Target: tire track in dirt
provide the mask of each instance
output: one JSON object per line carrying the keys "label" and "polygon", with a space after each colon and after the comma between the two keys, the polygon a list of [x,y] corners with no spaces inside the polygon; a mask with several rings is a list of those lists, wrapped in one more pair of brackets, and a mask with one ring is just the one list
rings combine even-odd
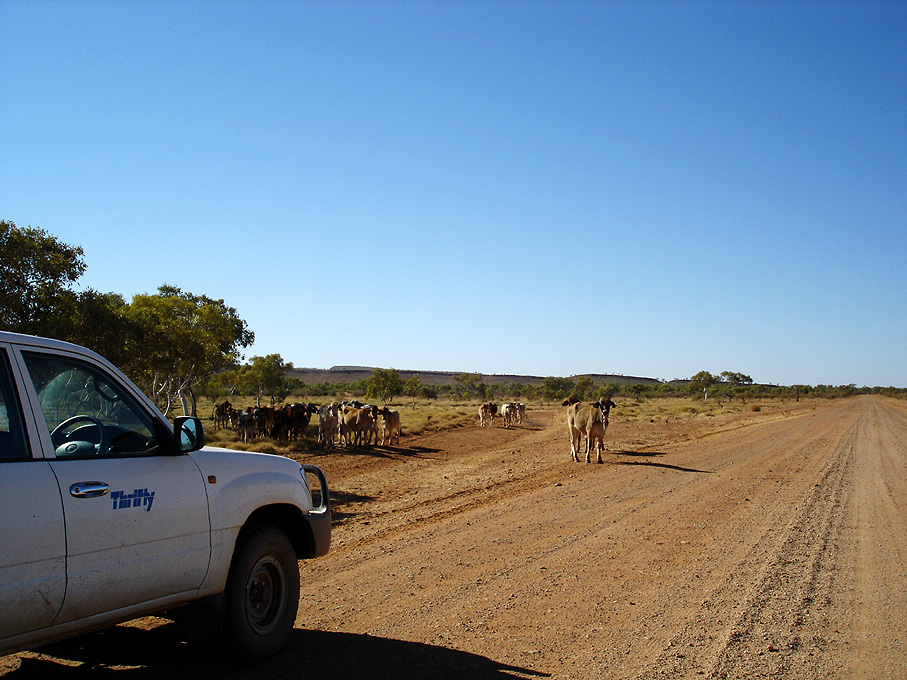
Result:
{"label": "tire track in dirt", "polygon": [[[751,550],[756,559],[741,561],[738,572],[705,598],[701,608],[641,677],[665,678],[684,677],[735,678],[744,677],[834,678],[843,677],[904,677],[904,664],[892,668],[892,652],[900,648],[898,644],[880,654],[850,651],[854,631],[849,624],[855,613],[850,599],[854,593],[868,594],[879,581],[875,567],[855,564],[860,539],[852,531],[857,477],[890,480],[903,479],[904,448],[898,444],[907,427],[888,418],[879,423],[876,404],[870,409],[856,409],[857,416],[838,440],[826,444],[830,453],[822,471],[795,505],[794,519],[784,528],[781,542],[768,530]],[[870,473],[878,452],[901,453],[894,458],[896,470],[883,474]],[[857,614],[856,632],[875,629],[869,618],[878,616],[878,607],[872,606]],[[905,641],[903,622],[907,604],[902,598],[896,611],[897,624],[889,639]],[[872,496],[884,503],[904,498],[904,486]],[[715,612],[734,611],[734,621],[717,635],[713,632],[721,629]],[[886,432],[889,440],[879,446],[867,445],[866,434]],[[900,520],[889,517],[884,522],[896,532],[904,525],[903,514]],[[873,670],[856,673],[855,668],[868,664]],[[895,563],[904,565],[900,554],[894,550]],[[748,586],[747,574],[759,574]]]}
{"label": "tire track in dirt", "polygon": [[857,446],[860,451],[871,452],[858,470],[850,516],[850,525],[856,538],[847,560],[839,569],[850,568],[851,576],[847,628],[850,651],[846,676],[858,678],[907,678],[907,624],[904,614],[907,609],[907,549],[904,539],[907,534],[907,444],[907,405],[889,400],[872,400],[858,432]]}

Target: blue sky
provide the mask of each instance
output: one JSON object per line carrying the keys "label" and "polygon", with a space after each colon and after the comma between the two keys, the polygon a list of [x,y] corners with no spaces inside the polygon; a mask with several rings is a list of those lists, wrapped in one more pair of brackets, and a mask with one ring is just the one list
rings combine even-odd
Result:
{"label": "blue sky", "polygon": [[130,297],[165,283],[227,301],[257,336],[246,357],[277,352],[297,366],[324,368],[345,364],[414,369],[566,376],[589,372],[683,379],[701,370],[742,372],[763,383],[907,385],[907,2],[144,2],[0,2],[0,158],[0,218],[45,229],[67,243],[84,247],[88,268],[81,285]]}

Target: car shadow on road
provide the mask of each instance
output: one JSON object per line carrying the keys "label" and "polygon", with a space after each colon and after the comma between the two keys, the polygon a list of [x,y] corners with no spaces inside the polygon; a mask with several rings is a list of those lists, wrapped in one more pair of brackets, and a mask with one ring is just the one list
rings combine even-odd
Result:
{"label": "car shadow on road", "polygon": [[373,502],[377,497],[348,492],[340,490],[331,489],[330,493],[332,524],[337,525],[342,524],[347,520],[361,513],[343,510],[354,504],[363,504]]}
{"label": "car shadow on road", "polygon": [[[312,662],[306,669],[314,677],[349,678],[359,680],[384,680],[391,677],[395,680],[450,679],[467,677],[473,680],[488,680],[519,677],[543,678],[550,677],[549,673],[496,661],[480,655],[436,645],[379,637],[373,635],[310,630],[296,630],[289,649],[284,653],[302,655]],[[319,650],[319,659],[314,659],[311,650]]]}
{"label": "car shadow on road", "polygon": [[442,453],[441,449],[420,446],[408,447],[386,445],[371,444],[355,447],[340,447],[329,449],[315,449],[307,453],[313,458],[336,456],[338,453],[353,456],[363,456],[392,459],[403,457],[414,458],[438,458],[429,454]]}
{"label": "car shadow on road", "polygon": [[422,680],[426,678],[437,680],[468,678],[472,680],[502,680],[506,678],[548,678],[549,673],[496,661],[480,655],[436,645],[392,639],[363,634],[294,629],[285,648],[272,659],[252,665],[239,664],[213,641],[186,639],[174,623],[149,630],[120,626],[46,647],[37,652],[19,654],[19,667],[4,674],[5,680],[69,680],[86,677],[149,678],[175,680],[215,677],[228,680],[265,677],[294,678],[330,678],[334,680]]}
{"label": "car shadow on road", "polygon": [[[655,467],[680,471],[685,472],[712,474],[712,471],[694,469],[647,460],[633,460],[631,461],[618,461],[613,464],[617,465]],[[618,455],[645,458],[657,457],[667,455],[663,452],[649,451],[642,452],[636,451],[623,450],[615,453]]]}

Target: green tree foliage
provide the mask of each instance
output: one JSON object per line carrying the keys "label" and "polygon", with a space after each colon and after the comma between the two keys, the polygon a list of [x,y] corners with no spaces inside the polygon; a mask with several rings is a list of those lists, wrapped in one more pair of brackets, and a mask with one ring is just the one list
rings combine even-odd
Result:
{"label": "green tree foliage", "polygon": [[49,336],[65,339],[58,331],[61,320],[67,320],[65,312],[72,309],[77,297],[71,287],[85,271],[82,248],[67,245],[40,228],[32,227],[18,228],[13,221],[0,220],[0,329],[17,332]]}
{"label": "green tree foliage", "polygon": [[691,378],[689,383],[688,388],[691,393],[703,393],[703,401],[707,401],[709,391],[720,379],[707,371],[700,371]]}
{"label": "green tree foliage", "polygon": [[750,385],[753,383],[753,379],[749,376],[738,372],[723,371],[720,376],[723,381],[736,386]]}
{"label": "green tree foliage", "polygon": [[468,399],[472,398],[479,399],[484,399],[486,395],[486,387],[481,373],[462,373],[454,376],[455,382],[459,388],[459,397],[463,399]]}
{"label": "green tree foliage", "polygon": [[540,394],[545,401],[552,402],[560,402],[566,399],[573,392],[575,385],[574,381],[569,378],[550,376],[543,379],[540,388]]}
{"label": "green tree foliage", "polygon": [[412,407],[415,409],[417,397],[421,396],[424,386],[419,375],[414,373],[405,383],[403,387],[403,394],[411,398],[412,400]]}
{"label": "green tree foliage", "polygon": [[395,396],[404,393],[404,384],[397,370],[393,369],[387,369],[375,368],[366,382],[366,397],[370,399],[379,399],[386,405]]}
{"label": "green tree foliage", "polygon": [[641,395],[648,391],[648,386],[642,383],[633,383],[627,386],[627,391],[632,394],[638,402],[641,396]]}
{"label": "green tree foliage", "polygon": [[798,403],[801,396],[809,396],[812,391],[813,387],[806,385],[793,385],[790,389],[794,392],[795,398]]}
{"label": "green tree foliage", "polygon": [[165,414],[169,412],[175,399],[180,398],[185,413],[195,414],[195,397],[193,386],[200,381],[236,365],[241,347],[246,347],[254,341],[254,335],[232,307],[228,307],[223,301],[184,292],[175,287],[163,285],[155,295],[136,295],[125,311],[134,333],[123,368],[161,407]]}
{"label": "green tree foliage", "polygon": [[264,357],[258,356],[252,357],[250,363],[241,367],[239,373],[239,382],[250,392],[256,394],[256,404],[261,407],[261,397],[265,394],[269,395],[271,405],[284,399],[289,392],[286,374],[293,369],[292,363],[285,362],[279,354],[270,354]]}
{"label": "green tree foliage", "polygon": [[196,394],[203,396],[213,402],[219,401],[222,398],[233,399],[239,390],[238,377],[238,369],[229,369],[215,374],[201,381],[196,385],[195,390]]}
{"label": "green tree foliage", "polygon": [[727,386],[722,392],[728,397],[729,402],[733,396],[738,396],[745,404],[748,389],[753,383],[753,379],[749,376],[739,372],[723,371],[720,376],[722,387]]}
{"label": "green tree foliage", "polygon": [[611,399],[620,392],[620,387],[617,383],[609,382],[601,385],[597,395],[599,399],[605,398],[606,399]]}
{"label": "green tree foliage", "polygon": [[131,348],[135,346],[140,337],[140,330],[132,321],[128,314],[128,305],[120,294],[112,293],[101,293],[90,289],[77,294],[67,307],[66,315],[69,320],[68,329],[65,321],[59,327],[67,340],[91,348],[118,366],[125,367],[129,361]]}
{"label": "green tree foliage", "polygon": [[590,376],[580,376],[577,380],[572,392],[582,401],[586,401],[588,397],[590,397],[594,389],[594,382]]}

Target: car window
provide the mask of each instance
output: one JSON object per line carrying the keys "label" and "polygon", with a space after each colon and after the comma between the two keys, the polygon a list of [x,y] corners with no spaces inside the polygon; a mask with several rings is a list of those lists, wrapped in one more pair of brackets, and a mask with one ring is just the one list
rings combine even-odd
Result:
{"label": "car window", "polygon": [[0,461],[19,460],[30,457],[24,433],[18,399],[13,389],[7,358],[4,351],[0,351]]}
{"label": "car window", "polygon": [[156,433],[151,418],[112,377],[93,366],[70,358],[40,353],[23,353],[56,453],[57,457],[71,457],[119,455],[151,455],[164,452]]}

